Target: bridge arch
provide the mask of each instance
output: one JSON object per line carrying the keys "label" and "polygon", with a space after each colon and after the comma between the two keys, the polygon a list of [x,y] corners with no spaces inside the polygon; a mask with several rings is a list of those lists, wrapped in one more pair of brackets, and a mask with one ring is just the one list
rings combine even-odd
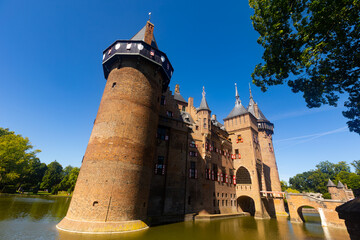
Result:
{"label": "bridge arch", "polygon": [[237,207],[238,211],[247,212],[252,216],[256,215],[255,214],[255,204],[254,200],[250,197],[246,195],[242,195],[237,198]]}
{"label": "bridge arch", "polygon": [[307,222],[305,218],[304,219],[303,210],[306,209],[312,209],[316,210],[316,211],[319,215],[320,221],[322,224],[322,218],[321,218],[319,209],[315,206],[309,205],[302,205],[297,208],[297,213],[299,217],[302,221],[303,222]]}
{"label": "bridge arch", "polygon": [[236,183],[239,184],[250,184],[252,183],[250,174],[249,172],[245,167],[241,166],[240,169],[239,167],[236,173]]}

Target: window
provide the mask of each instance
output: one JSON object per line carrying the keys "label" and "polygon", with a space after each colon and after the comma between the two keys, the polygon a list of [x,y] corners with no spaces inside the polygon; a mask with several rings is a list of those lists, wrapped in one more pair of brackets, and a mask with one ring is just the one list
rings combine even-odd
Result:
{"label": "window", "polygon": [[163,140],[168,140],[167,129],[163,127],[160,127],[159,125],[157,132],[157,138]]}
{"label": "window", "polygon": [[222,200],[222,206],[224,206],[224,200]]}
{"label": "window", "polygon": [[204,128],[206,128],[206,118],[203,119]]}
{"label": "window", "polygon": [[165,105],[166,103],[165,95],[164,97],[162,94],[161,99],[161,105]]}
{"label": "window", "polygon": [[155,174],[158,175],[164,175],[165,173],[165,167],[164,160],[164,156],[158,156],[157,164],[155,164]]}
{"label": "window", "polygon": [[173,117],[173,113],[171,111],[167,111],[167,116],[169,117]]}
{"label": "window", "polygon": [[197,177],[197,175],[196,162],[192,161],[190,162],[189,177],[189,178],[196,179]]}
{"label": "window", "polygon": [[193,157],[196,157],[197,156],[197,152],[193,151],[189,151],[189,155]]}
{"label": "window", "polygon": [[235,149],[235,153],[236,155],[239,154],[239,150],[237,149]]}
{"label": "window", "polygon": [[195,148],[196,146],[195,142],[193,140],[189,145],[190,147]]}
{"label": "window", "polygon": [[199,130],[199,126],[196,126],[196,130]]}
{"label": "window", "polygon": [[186,107],[184,106],[182,106],[182,111],[185,111],[186,109]]}
{"label": "window", "polygon": [[215,181],[216,180],[217,182],[218,178],[218,169],[216,164],[213,164],[212,167],[212,180]]}
{"label": "window", "polygon": [[112,87],[113,89],[116,85],[116,82],[113,82]]}

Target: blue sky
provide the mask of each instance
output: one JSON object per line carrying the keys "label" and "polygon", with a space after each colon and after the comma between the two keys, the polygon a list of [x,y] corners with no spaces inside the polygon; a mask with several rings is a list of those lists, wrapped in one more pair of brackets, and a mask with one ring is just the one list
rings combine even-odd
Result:
{"label": "blue sky", "polygon": [[[258,35],[252,26],[250,19],[252,12],[246,1],[134,1],[0,1],[0,79],[1,83],[0,100],[0,126],[10,129],[29,138],[35,148],[43,150],[39,155],[42,162],[49,163],[55,159],[64,166],[68,165],[79,166],[87,145],[105,84],[101,63],[103,50],[118,39],[129,39],[144,26],[148,18],[148,12],[152,12],[151,19],[155,26],[155,36],[160,49],[166,53],[175,69],[170,87],[173,91],[175,84],[180,84],[181,94],[186,98],[193,96],[195,105],[200,105],[202,86],[205,86],[208,104],[213,112],[220,119],[224,119],[234,106],[234,82],[238,84],[240,97],[244,105],[248,104],[248,83],[252,81],[250,76],[256,64],[261,61],[262,49],[256,42]],[[348,132],[346,125],[346,119],[341,116],[342,107],[337,108],[326,106],[316,109],[307,109],[301,94],[293,94],[287,86],[272,87],[264,94],[257,87],[252,86],[253,96],[266,117],[275,124],[274,147],[281,179],[287,180],[296,174],[314,168],[318,162],[328,160],[332,162],[345,161],[349,162],[360,159],[360,139],[357,134]]]}

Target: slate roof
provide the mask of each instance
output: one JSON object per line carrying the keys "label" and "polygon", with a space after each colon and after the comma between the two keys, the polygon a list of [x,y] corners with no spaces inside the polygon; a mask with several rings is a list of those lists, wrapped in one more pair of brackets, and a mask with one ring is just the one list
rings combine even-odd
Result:
{"label": "slate roof", "polygon": [[329,178],[328,184],[327,182],[327,187],[336,187],[336,186]]}
{"label": "slate roof", "polygon": [[182,97],[180,93],[176,92],[174,92],[174,99],[176,100],[187,104],[186,100]]}
{"label": "slate roof", "polygon": [[238,116],[248,113],[248,111],[241,103],[238,93],[236,83],[235,84],[235,88],[236,92],[235,96],[236,100],[235,102],[235,106],[230,113],[224,120],[230,119],[235,117]]}
{"label": "slate roof", "polygon": [[[140,31],[133,36],[130,40],[137,40],[144,41],[145,32],[146,28],[146,24]],[[151,41],[151,46],[157,49],[158,49],[157,43],[156,42],[155,37],[153,34],[152,43]]]}
{"label": "slate roof", "polygon": [[195,123],[191,116],[188,112],[181,111],[181,116],[184,122],[191,124],[194,124]]}
{"label": "slate roof", "polygon": [[207,103],[205,95],[205,88],[203,87],[202,99],[200,105],[199,109],[198,107],[197,110],[197,111],[204,110],[206,110],[211,111]]}
{"label": "slate roof", "polygon": [[238,116],[248,113],[248,112],[244,106],[242,105],[240,101],[239,102],[235,104],[235,106],[230,113],[224,120],[230,119],[235,117]]}
{"label": "slate roof", "polygon": [[345,188],[345,186],[340,182],[342,181],[339,181],[337,187],[338,188]]}

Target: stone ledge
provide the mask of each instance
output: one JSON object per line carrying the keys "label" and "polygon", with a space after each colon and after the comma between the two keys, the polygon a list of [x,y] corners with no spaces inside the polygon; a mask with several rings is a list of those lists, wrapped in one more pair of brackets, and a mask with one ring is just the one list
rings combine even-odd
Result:
{"label": "stone ledge", "polygon": [[195,221],[200,220],[210,221],[211,220],[223,219],[239,217],[246,216],[250,216],[250,214],[245,212],[243,213],[239,213],[221,214],[212,214],[196,215],[195,217]]}
{"label": "stone ledge", "polygon": [[62,231],[78,233],[97,234],[121,233],[138,231],[147,229],[148,225],[144,222],[140,220],[129,221],[111,222],[105,222],[87,221],[75,220],[69,219],[65,217],[56,227],[58,229]]}

